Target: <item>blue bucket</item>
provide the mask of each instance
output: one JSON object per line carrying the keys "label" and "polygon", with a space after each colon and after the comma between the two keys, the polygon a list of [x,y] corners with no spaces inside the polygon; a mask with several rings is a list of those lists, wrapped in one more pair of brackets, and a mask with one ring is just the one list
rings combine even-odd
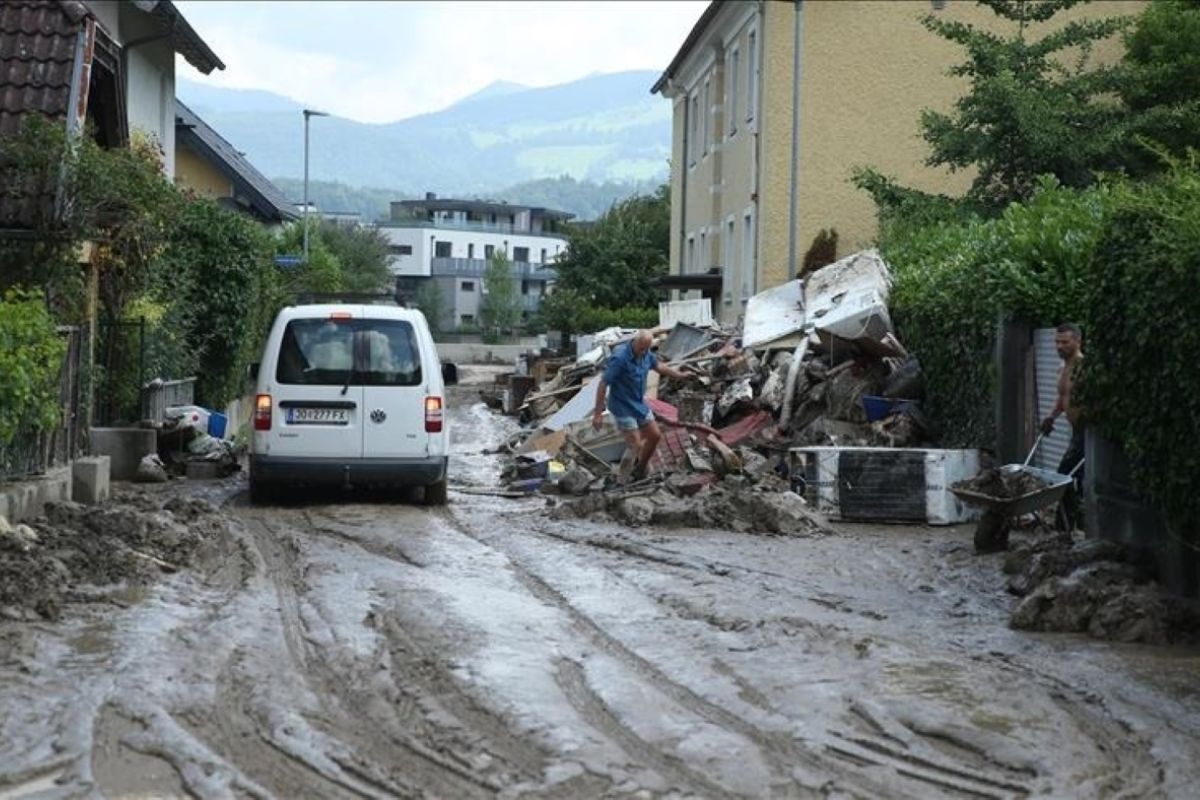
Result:
{"label": "blue bucket", "polygon": [[863,395],[862,403],[868,422],[874,422],[884,419],[892,415],[903,411],[915,401],[905,399],[887,398]]}
{"label": "blue bucket", "polygon": [[228,420],[226,415],[216,412],[210,412],[208,430],[209,435],[218,438],[224,438]]}

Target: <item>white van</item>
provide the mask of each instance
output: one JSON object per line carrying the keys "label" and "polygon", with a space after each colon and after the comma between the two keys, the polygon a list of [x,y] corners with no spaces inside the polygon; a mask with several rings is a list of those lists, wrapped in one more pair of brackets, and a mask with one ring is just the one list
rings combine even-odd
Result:
{"label": "white van", "polygon": [[284,308],[275,320],[257,370],[257,390],[252,426],[249,479],[252,502],[263,499],[275,489],[303,485],[357,485],[422,486],[426,504],[445,504],[447,497],[448,433],[444,417],[445,401],[442,369],[426,319],[420,311],[388,306],[358,305],[303,305]]}

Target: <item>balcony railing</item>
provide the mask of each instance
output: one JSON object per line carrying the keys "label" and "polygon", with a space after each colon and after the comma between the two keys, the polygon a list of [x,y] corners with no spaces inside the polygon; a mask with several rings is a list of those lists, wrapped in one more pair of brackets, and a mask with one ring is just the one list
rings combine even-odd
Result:
{"label": "balcony railing", "polygon": [[538,231],[526,226],[519,226],[509,223],[495,223],[480,221],[434,221],[418,218],[393,218],[379,224],[383,227],[420,228],[461,230],[494,233],[504,233],[531,236],[550,236],[558,238],[565,238],[565,234],[557,231],[546,229]]}
{"label": "balcony railing", "polygon": [[[431,274],[435,276],[449,276],[482,277],[490,262],[486,259],[473,259],[437,257],[431,259]],[[514,276],[527,280],[547,282],[556,280],[557,276],[554,270],[543,265],[524,262],[510,262]]]}

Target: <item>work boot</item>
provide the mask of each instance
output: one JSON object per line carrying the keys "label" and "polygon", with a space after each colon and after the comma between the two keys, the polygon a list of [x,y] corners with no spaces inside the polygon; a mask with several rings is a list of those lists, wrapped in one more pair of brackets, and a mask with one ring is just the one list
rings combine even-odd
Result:
{"label": "work boot", "polygon": [[631,478],[633,482],[641,481],[648,477],[648,463],[639,461],[635,465],[631,474]]}

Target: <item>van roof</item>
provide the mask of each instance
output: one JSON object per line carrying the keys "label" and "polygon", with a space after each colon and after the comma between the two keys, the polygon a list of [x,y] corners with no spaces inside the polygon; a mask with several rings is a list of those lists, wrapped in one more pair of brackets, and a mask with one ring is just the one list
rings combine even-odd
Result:
{"label": "van roof", "polygon": [[280,311],[280,318],[284,320],[320,318],[328,318],[335,314],[348,314],[354,319],[391,319],[413,321],[425,321],[423,313],[419,310],[392,306],[353,304],[313,304],[305,305],[288,306]]}

